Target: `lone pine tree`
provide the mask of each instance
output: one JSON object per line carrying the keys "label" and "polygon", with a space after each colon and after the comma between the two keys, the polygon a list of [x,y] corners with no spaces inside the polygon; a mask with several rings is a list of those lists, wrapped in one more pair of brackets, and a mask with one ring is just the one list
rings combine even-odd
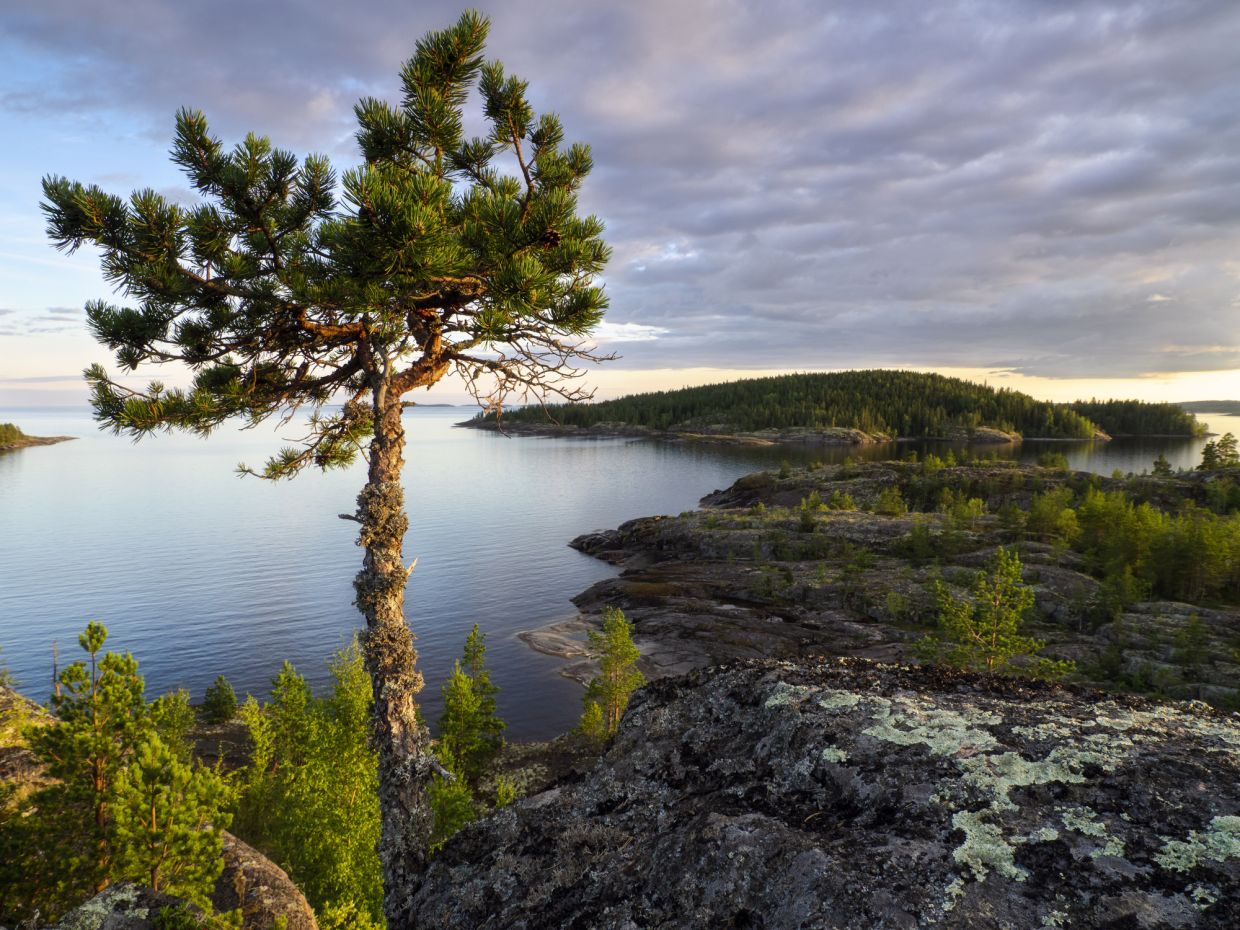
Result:
{"label": "lone pine tree", "polygon": [[[205,435],[231,417],[252,423],[307,414],[307,436],[251,472],[275,480],[309,467],[338,468],[365,454],[369,471],[354,514],[365,558],[355,581],[356,603],[365,617],[364,654],[375,692],[374,737],[379,754],[385,908],[389,926],[403,926],[432,825],[426,792],[434,762],[414,698],[423,686],[403,605],[408,573],[401,547],[408,525],[401,482],[405,437],[401,416],[407,394],[456,372],[478,400],[494,407],[513,395],[584,397],[569,379],[582,359],[597,359],[584,341],[607,305],[596,279],[609,256],[598,218],[577,215],[577,193],[592,164],[588,146],[564,144],[561,122],[553,115],[536,116],[526,98],[526,84],[483,56],[489,20],[470,10],[448,29],[423,37],[400,74],[404,93],[398,105],[367,97],[355,106],[363,163],[337,177],[325,156],[296,157],[254,134],[229,151],[210,133],[203,114],[183,109],[177,116],[172,158],[184,171],[202,203],[185,208],[146,188],[123,198],[53,175],[42,184],[49,236],[69,252],[88,242],[98,246],[105,275],[131,303],[126,307],[95,300],[87,305],[88,325],[126,372],[147,364],[184,363],[194,374],[189,387],[129,389],[96,365],[87,370],[96,418],[105,426],[136,437],[173,428]],[[464,107],[476,86],[490,132],[483,138],[464,138]]]}

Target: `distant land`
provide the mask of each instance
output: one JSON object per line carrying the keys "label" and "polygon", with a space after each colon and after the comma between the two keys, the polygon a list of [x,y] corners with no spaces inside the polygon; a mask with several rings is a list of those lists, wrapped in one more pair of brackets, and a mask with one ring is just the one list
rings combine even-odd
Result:
{"label": "distant land", "polygon": [[978,442],[1011,442],[1022,438],[1103,440],[1116,436],[1201,436],[1205,427],[1178,404],[1135,401],[1080,401],[1069,404],[1040,401],[1024,393],[935,374],[890,370],[869,370],[764,377],[676,390],[639,394],[597,403],[528,407],[504,412],[500,422],[493,413],[480,415],[462,425],[474,428],[552,435],[623,435],[761,442],[810,442],[856,444],[904,439],[939,439]]}
{"label": "distant land", "polygon": [[51,437],[38,437],[26,435],[19,427],[11,423],[0,423],[0,451],[7,451],[32,446],[48,445],[71,440],[75,438],[67,436]]}
{"label": "distant land", "polygon": [[1214,414],[1236,416],[1240,416],[1240,400],[1204,400],[1198,401],[1183,402],[1178,405],[1186,411],[1193,413]]}

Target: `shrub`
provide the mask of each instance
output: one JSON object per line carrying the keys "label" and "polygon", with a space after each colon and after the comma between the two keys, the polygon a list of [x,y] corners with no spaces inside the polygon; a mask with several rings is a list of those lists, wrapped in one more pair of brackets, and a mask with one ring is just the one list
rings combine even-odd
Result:
{"label": "shrub", "polygon": [[229,722],[236,716],[238,705],[234,688],[224,675],[219,675],[212,684],[206,690],[204,698],[203,707],[207,722],[214,724],[221,724]]}
{"label": "shrub", "polygon": [[907,513],[908,507],[898,487],[890,486],[883,489],[876,499],[873,507],[874,513],[882,515],[895,516]]}
{"label": "shrub", "polygon": [[1062,452],[1052,451],[1048,451],[1039,455],[1037,462],[1040,467],[1060,471],[1066,471],[1070,468],[1066,457]]}

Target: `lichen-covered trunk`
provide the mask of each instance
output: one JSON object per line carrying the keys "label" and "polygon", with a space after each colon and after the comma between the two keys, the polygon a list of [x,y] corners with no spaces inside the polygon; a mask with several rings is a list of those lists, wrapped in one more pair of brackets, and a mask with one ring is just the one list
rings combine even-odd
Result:
{"label": "lichen-covered trunk", "polygon": [[355,579],[356,603],[367,619],[362,648],[374,691],[373,736],[378,753],[381,830],[379,853],[383,872],[385,914],[389,930],[406,930],[409,926],[410,902],[425,861],[432,823],[427,790],[431,773],[429,733],[417,718],[415,697],[422,687],[422,675],[415,669],[416,653],[403,608],[405,587],[409,574],[403,561],[402,544],[408,524],[401,483],[404,440],[399,396],[389,401],[381,389],[375,393],[374,428],[367,485],[359,495],[357,517],[362,524],[358,542],[365,550],[363,566]]}

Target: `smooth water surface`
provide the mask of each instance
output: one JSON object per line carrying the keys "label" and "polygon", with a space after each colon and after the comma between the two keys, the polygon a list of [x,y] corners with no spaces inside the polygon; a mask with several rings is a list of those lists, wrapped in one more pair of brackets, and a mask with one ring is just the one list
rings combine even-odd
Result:
{"label": "smooth water surface", "polygon": [[[2,656],[26,692],[41,699],[49,689],[52,643],[59,643],[62,663],[80,656],[75,637],[91,618],[108,624],[111,648],[132,650],[139,660],[151,694],[185,686],[196,701],[217,674],[226,674],[240,692],[264,695],[282,660],[289,659],[315,684],[327,680],[324,660],[349,639],[361,620],[352,604],[351,580],[361,560],[354,525],[336,516],[351,511],[365,475],[362,466],[328,474],[309,473],[284,484],[235,477],[237,462],[257,465],[281,443],[275,429],[223,430],[206,440],[174,434],[134,442],[99,432],[85,409],[0,409],[0,422],[13,421],[31,435],[74,435],[73,442],[0,454],[0,644]],[[511,438],[452,426],[474,412],[466,408],[423,408],[409,413],[406,484],[411,523],[405,555],[419,558],[407,595],[407,614],[418,639],[428,719],[439,714],[439,688],[474,622],[488,633],[488,657],[512,738],[536,738],[564,731],[580,716],[581,687],[559,676],[560,661],[529,651],[515,634],[574,613],[570,598],[615,570],[565,546],[576,535],[639,516],[690,510],[703,495],[751,471],[793,461],[888,457],[908,448],[757,448],[610,440]],[[1179,468],[1197,464],[1203,440],[1118,440],[1108,444],[1031,442],[994,451],[1030,460],[1050,447],[1066,453],[1073,467],[1102,472],[1147,470],[1160,451]],[[1240,418],[1207,417],[1216,432],[1240,432]]]}

